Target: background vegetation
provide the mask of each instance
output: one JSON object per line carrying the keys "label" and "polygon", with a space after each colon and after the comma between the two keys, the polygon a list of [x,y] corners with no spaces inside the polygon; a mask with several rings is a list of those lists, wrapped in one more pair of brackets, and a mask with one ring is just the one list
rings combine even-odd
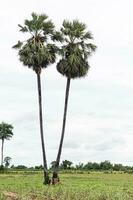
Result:
{"label": "background vegetation", "polygon": [[[85,163],[81,163],[74,165],[73,162],[72,162],[68,160],[64,160],[60,165],[60,169],[61,173],[79,173],[93,171],[99,172],[103,171],[109,173],[117,171],[122,172],[132,173],[133,171],[133,166],[127,166],[120,164],[113,164],[109,161],[105,160],[105,161],[99,163],[95,162],[88,162],[84,164]],[[2,168],[0,171],[0,173],[9,173],[13,171],[21,171],[39,171],[43,170],[43,165],[34,166],[29,167],[24,165],[16,165],[18,166],[12,165],[9,167],[11,159],[9,156],[4,159],[10,158],[8,161],[9,161],[7,166],[7,162],[5,162],[4,169]],[[50,164],[49,172],[52,172],[54,163],[54,161]]]}

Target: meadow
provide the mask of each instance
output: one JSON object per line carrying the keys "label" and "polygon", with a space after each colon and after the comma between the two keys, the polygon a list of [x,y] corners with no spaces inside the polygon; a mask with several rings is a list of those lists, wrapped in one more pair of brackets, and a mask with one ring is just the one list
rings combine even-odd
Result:
{"label": "meadow", "polygon": [[61,182],[57,185],[44,186],[42,183],[42,176],[41,172],[37,173],[31,172],[17,172],[19,173],[14,173],[0,174],[0,199],[3,200],[9,199],[28,200],[133,200],[133,174],[121,173],[102,173],[104,172],[79,173],[61,174]]}

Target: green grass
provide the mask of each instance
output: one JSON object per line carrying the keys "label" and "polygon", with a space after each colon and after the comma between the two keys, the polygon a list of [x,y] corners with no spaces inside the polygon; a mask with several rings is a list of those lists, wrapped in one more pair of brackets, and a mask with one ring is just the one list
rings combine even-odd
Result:
{"label": "green grass", "polygon": [[41,200],[133,200],[133,174],[114,174],[94,173],[86,174],[88,173],[82,174],[61,174],[61,183],[55,186],[44,186],[42,183],[42,176],[40,173],[36,174],[24,173],[16,174],[0,174],[0,199],[3,200],[8,199],[12,199],[6,197],[3,193],[11,192],[17,196],[21,200],[34,200],[32,199]]}

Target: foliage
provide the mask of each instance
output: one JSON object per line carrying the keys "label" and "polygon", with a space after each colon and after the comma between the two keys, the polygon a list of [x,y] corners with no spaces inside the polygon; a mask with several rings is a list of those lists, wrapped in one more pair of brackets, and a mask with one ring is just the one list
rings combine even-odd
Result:
{"label": "foliage", "polygon": [[8,168],[12,159],[10,159],[12,158],[8,156],[4,158],[4,163],[6,168]]}
{"label": "foliage", "polygon": [[2,165],[0,165],[0,171],[3,171],[4,170],[4,166]]}
{"label": "foliage", "polygon": [[[108,171],[108,170],[119,171],[131,171],[133,170],[133,166],[125,166],[121,164],[113,164],[109,161],[106,160],[99,163],[95,162],[87,162],[86,164],[82,163],[77,164],[74,166],[71,161],[65,160],[67,161],[62,161],[61,166],[60,164],[60,169],[65,169],[80,170],[85,170],[100,171],[105,171],[103,170]],[[69,162],[71,163],[69,167],[66,168],[66,165],[63,165],[63,163],[69,163]]]}
{"label": "foliage", "polygon": [[93,38],[93,37],[91,33],[92,32],[86,31],[86,25],[82,23],[77,20],[70,22],[66,20],[64,20],[61,30],[61,31],[63,38],[64,43],[63,44],[60,50],[60,52],[61,58],[57,65],[57,70],[63,75],[70,78],[84,77],[87,73],[90,66],[89,67],[88,61],[88,57],[95,51],[96,47],[95,45],[91,43],[91,41]]}
{"label": "foliage", "polygon": [[36,73],[40,73],[42,68],[46,68],[49,65],[55,62],[56,58],[56,53],[58,49],[56,45],[52,42],[52,40],[56,41],[61,40],[61,35],[53,29],[55,28],[53,22],[50,20],[48,20],[48,16],[44,15],[46,14],[40,15],[35,14],[37,13],[32,13],[31,15],[32,19],[30,20],[25,20],[24,24],[23,26],[19,24],[20,31],[24,33],[29,33],[30,37],[24,41],[18,41],[18,43],[17,44],[13,46],[13,48],[18,49],[19,58],[23,65],[28,66],[28,67],[33,69]]}
{"label": "foliage", "polygon": [[35,166],[35,171],[36,169],[39,170],[45,168],[41,165],[37,166]]}
{"label": "foliage", "polygon": [[109,170],[113,168],[113,166],[110,162],[106,160],[106,161],[100,163],[100,169],[103,170]]}
{"label": "foliage", "polygon": [[0,140],[6,140],[4,139],[9,140],[10,140],[10,139],[13,135],[12,129],[13,131],[13,126],[10,124],[8,124],[4,122],[3,121],[0,125]]}
{"label": "foliage", "polygon": [[[110,172],[111,170],[114,171],[132,172],[133,170],[133,166],[125,166],[121,164],[113,164],[109,161],[103,161],[99,163],[95,162],[89,162],[85,163],[85,164],[80,162],[79,164],[74,165],[72,161],[66,160],[64,160],[60,165],[60,170],[64,170],[63,171],[65,174],[68,170],[69,173],[77,173],[83,171],[108,171]],[[13,165],[9,168],[14,169],[23,169],[30,170],[30,169],[34,171],[35,170],[42,170],[43,168],[42,164],[34,167],[28,167],[24,165],[20,165],[16,166]],[[50,171],[54,166],[55,162],[54,160],[51,164]]]}
{"label": "foliage", "polygon": [[73,163],[72,162],[68,160],[64,160],[64,162],[63,160],[60,166],[60,168],[65,170],[70,169],[71,169],[71,167]]}
{"label": "foliage", "polygon": [[16,166],[12,165],[11,168],[14,169],[26,169],[29,168],[24,165],[20,165]]}

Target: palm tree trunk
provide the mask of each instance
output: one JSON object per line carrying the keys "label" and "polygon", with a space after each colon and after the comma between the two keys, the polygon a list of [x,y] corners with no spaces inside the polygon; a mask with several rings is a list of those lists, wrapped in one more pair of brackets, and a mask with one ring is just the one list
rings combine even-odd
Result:
{"label": "palm tree trunk", "polygon": [[63,119],[62,130],[60,142],[57,156],[55,164],[53,171],[52,183],[55,184],[57,182],[59,182],[59,178],[58,174],[59,170],[59,165],[61,156],[63,143],[65,131],[66,119],[67,114],[68,100],[69,94],[70,84],[70,80],[72,79],[68,78],[67,79],[66,90],[65,99],[64,112]]}
{"label": "palm tree trunk", "polygon": [[4,144],[4,140],[2,139],[1,154],[1,167],[3,167],[3,154]]}
{"label": "palm tree trunk", "polygon": [[45,149],[44,139],[43,130],[43,123],[42,108],[42,103],[41,88],[41,82],[40,73],[37,73],[37,77],[38,93],[39,107],[39,111],[40,127],[40,131],[41,139],[42,149],[43,159],[44,175],[44,182],[42,183],[47,184],[49,184],[50,180],[49,182],[49,178],[47,166],[46,154]]}

